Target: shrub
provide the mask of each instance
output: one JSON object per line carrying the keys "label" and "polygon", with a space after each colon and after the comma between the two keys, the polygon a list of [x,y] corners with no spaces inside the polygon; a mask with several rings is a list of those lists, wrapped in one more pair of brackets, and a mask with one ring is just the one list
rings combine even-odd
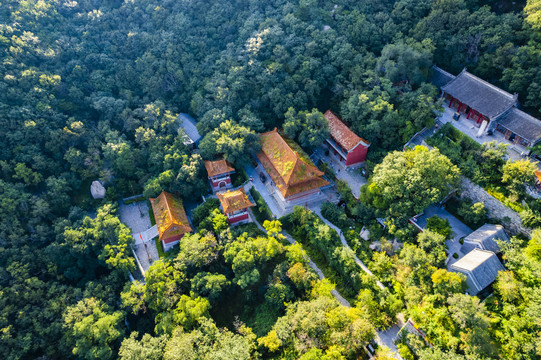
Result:
{"label": "shrub", "polygon": [[452,233],[452,229],[451,227],[448,219],[443,219],[437,216],[433,216],[427,220],[427,227],[428,229],[445,237],[445,239],[450,239]]}
{"label": "shrub", "polygon": [[458,259],[459,257],[460,256],[456,253],[453,253],[452,257],[453,255],[453,258]]}
{"label": "shrub", "polygon": [[323,162],[320,162],[319,166],[321,170],[325,173],[326,176],[332,180],[336,180],[337,179],[335,174],[334,172],[327,163]]}
{"label": "shrub", "polygon": [[415,358],[413,354],[407,345],[401,343],[397,345],[397,346],[399,354],[403,357],[404,360],[414,360]]}
{"label": "shrub", "polygon": [[232,185],[233,187],[237,187],[242,185],[243,184],[248,180],[248,176],[246,172],[243,168],[239,168],[241,169],[234,171],[236,172],[231,175]]}
{"label": "shrub", "polygon": [[255,202],[257,206],[252,208],[252,212],[257,220],[262,225],[265,220],[272,220],[273,215],[269,208],[264,199],[253,186],[249,191]]}
{"label": "shrub", "polygon": [[203,203],[194,209],[192,213],[192,220],[195,226],[199,227],[202,221],[206,219],[215,209],[219,209],[220,204],[218,198],[209,198]]}
{"label": "shrub", "polygon": [[332,223],[340,228],[345,232],[345,230],[354,225],[353,220],[348,218],[346,214],[344,209],[335,204],[330,202],[325,202],[321,207],[321,215]]}

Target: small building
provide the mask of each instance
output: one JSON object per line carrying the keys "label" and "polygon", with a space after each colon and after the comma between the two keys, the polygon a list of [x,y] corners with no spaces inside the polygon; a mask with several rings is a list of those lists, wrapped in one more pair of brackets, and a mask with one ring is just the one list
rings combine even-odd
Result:
{"label": "small building", "polygon": [[250,222],[250,218],[248,212],[248,208],[255,206],[250,200],[245,192],[244,188],[242,187],[238,190],[216,193],[219,200],[224,213],[227,217],[230,224],[236,224]]}
{"label": "small building", "polygon": [[178,119],[180,123],[180,127],[184,132],[186,136],[184,140],[184,144],[191,147],[196,147],[201,139],[201,136],[198,131],[196,127],[196,121],[189,114],[183,113],[179,113]]}
{"label": "small building", "polygon": [[491,251],[498,254],[501,250],[495,240],[501,240],[510,241],[502,225],[485,224],[464,238],[463,239],[464,242],[460,249],[463,254],[467,254],[473,250],[476,249]]}
{"label": "small building", "polygon": [[179,197],[167,192],[163,191],[157,198],[150,198],[150,199],[155,220],[158,230],[159,239],[165,251],[167,251],[177,244],[186,233],[192,232],[182,201]]}
{"label": "small building", "polygon": [[462,273],[467,277],[466,282],[468,286],[468,293],[471,295],[476,295],[493,283],[497,277],[499,271],[505,271],[505,269],[494,252],[490,251],[482,250],[475,248],[463,257],[450,266],[452,271]]}
{"label": "small building", "polygon": [[262,148],[257,157],[270,177],[274,185],[278,190],[274,192],[278,197],[278,199],[286,205],[290,205],[295,201],[308,199],[312,195],[320,193],[322,187],[328,186],[330,183],[321,177],[325,174],[312,164],[307,156],[300,157],[299,152],[294,151],[282,137],[275,128],[273,131],[267,132],[260,135]]}
{"label": "small building", "polygon": [[362,164],[365,160],[370,143],[357,135],[336,115],[332,111],[327,110],[324,115],[328,123],[330,132],[330,138],[326,140],[329,150],[335,154],[346,167],[350,167]]}
{"label": "small building", "polygon": [[498,118],[495,130],[503,134],[506,140],[526,148],[531,147],[541,140],[541,121],[534,117],[514,107],[513,107]]}
{"label": "small building", "polygon": [[208,179],[212,189],[214,192],[228,188],[232,188],[231,175],[235,170],[226,160],[222,159],[221,160],[211,161],[206,161],[204,162],[208,175]]}

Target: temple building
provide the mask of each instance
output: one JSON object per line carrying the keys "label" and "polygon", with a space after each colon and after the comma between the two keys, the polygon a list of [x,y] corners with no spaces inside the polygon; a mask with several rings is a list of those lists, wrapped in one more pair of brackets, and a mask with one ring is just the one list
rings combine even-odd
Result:
{"label": "temple building", "polygon": [[187,218],[187,216],[183,206],[182,200],[178,197],[168,192],[163,191],[157,198],[150,198],[153,212],[158,231],[159,240],[162,244],[164,251],[167,251],[177,244],[186,233],[192,232],[192,229]]}
{"label": "temple building", "polygon": [[217,196],[219,200],[224,213],[227,217],[230,224],[236,224],[250,222],[250,218],[248,212],[248,208],[255,206],[255,204],[251,202],[246,193],[243,187],[239,188],[241,189],[236,190],[217,193]]}
{"label": "temple building", "polygon": [[213,161],[206,161],[204,162],[208,175],[208,179],[212,189],[214,192],[228,188],[232,188],[231,178],[231,174],[235,172],[235,170],[228,162],[223,159],[219,160]]}
{"label": "temple building", "polygon": [[453,109],[461,116],[465,117],[473,126],[477,127],[476,136],[490,135],[496,132],[501,133],[505,139],[515,145],[520,145],[523,151],[541,141],[541,121],[534,117],[518,109],[518,94],[513,95],[487,82],[464,70],[459,75],[454,76],[433,65],[432,70],[431,82],[440,89],[447,107]]}
{"label": "temple building", "polygon": [[353,167],[362,164],[365,160],[370,143],[356,135],[347,125],[343,123],[341,119],[332,112],[329,109],[324,115],[328,122],[330,133],[330,138],[326,140],[329,151],[338,157],[339,161],[347,167]]}
{"label": "temple building", "polygon": [[272,185],[277,189],[273,192],[283,207],[291,205],[296,201],[299,205],[303,201],[314,200],[318,197],[314,195],[321,193],[321,188],[329,185],[329,182],[322,178],[323,174],[298,147],[296,152],[290,147],[293,146],[299,147],[291,141],[291,145],[275,130],[260,135],[262,147],[261,152],[256,155],[258,159],[272,180]]}

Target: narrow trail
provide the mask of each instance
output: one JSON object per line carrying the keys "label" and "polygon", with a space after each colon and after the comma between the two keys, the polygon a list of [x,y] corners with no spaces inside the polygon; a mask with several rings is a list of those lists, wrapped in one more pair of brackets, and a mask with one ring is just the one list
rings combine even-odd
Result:
{"label": "narrow trail", "polygon": [[[376,330],[376,334],[375,339],[378,345],[389,348],[394,359],[403,360],[399,353],[394,341],[401,327],[400,321],[392,326],[385,330]],[[340,230],[335,226],[322,217],[320,211],[313,210],[320,216],[325,223],[338,232],[343,246],[350,248]],[[330,292],[342,306],[351,307],[351,304],[335,289]],[[320,279],[326,278],[321,270],[307,255],[308,264],[316,273]],[[355,256],[355,261],[361,268],[364,271],[371,275],[373,275],[363,262]],[[256,220],[251,211],[249,211],[251,218],[258,228],[266,233],[266,231],[262,225]],[[284,231],[282,233],[289,243],[293,244],[296,242],[291,235]],[[382,290],[386,287],[377,279],[377,284]]]}

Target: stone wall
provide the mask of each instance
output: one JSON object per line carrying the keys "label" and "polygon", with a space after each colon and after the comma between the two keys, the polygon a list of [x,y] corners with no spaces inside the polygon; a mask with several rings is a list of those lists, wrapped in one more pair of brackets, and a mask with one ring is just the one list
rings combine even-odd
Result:
{"label": "stone wall", "polygon": [[498,200],[489,194],[481,187],[464,177],[462,177],[461,182],[462,192],[460,198],[467,198],[474,202],[480,202],[484,204],[490,218],[496,219],[504,225],[507,231],[513,234],[521,233],[528,236],[531,232],[531,229],[527,228],[522,225],[522,221],[518,213],[504,205]]}

